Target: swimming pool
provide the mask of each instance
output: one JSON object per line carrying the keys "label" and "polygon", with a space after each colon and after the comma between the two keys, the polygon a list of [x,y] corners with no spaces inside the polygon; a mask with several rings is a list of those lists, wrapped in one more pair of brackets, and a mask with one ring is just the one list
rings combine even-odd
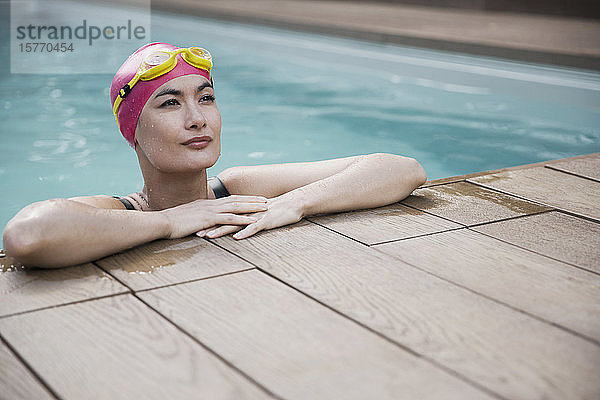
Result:
{"label": "swimming pool", "polygon": [[[152,39],[182,45],[201,45],[210,49],[214,56],[216,93],[223,120],[222,157],[208,173],[213,176],[229,166],[316,160],[375,152],[388,152],[416,157],[424,167],[430,179],[600,151],[600,73],[566,68],[553,68],[397,46],[372,43],[153,12],[152,17]],[[118,133],[109,105],[108,88],[112,75],[11,75],[5,72],[0,79],[2,121],[0,175],[4,195],[0,204],[0,228],[20,209],[31,202],[50,198],[97,194],[127,194],[141,189],[142,181],[135,154]],[[2,44],[2,54],[8,54],[7,39]]]}

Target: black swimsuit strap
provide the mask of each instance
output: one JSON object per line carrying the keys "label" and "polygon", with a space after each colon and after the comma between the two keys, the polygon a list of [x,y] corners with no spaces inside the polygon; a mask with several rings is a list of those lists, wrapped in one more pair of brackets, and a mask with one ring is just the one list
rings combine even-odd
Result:
{"label": "black swimsuit strap", "polygon": [[131,203],[131,202],[124,198],[122,198],[118,196],[113,196],[113,197],[118,199],[119,200],[125,205],[126,209],[131,210],[135,210],[135,208]]}
{"label": "black swimsuit strap", "polygon": [[229,192],[226,188],[221,180],[216,176],[212,177],[210,177],[206,180],[212,189],[215,195],[215,198],[218,198],[230,196]]}

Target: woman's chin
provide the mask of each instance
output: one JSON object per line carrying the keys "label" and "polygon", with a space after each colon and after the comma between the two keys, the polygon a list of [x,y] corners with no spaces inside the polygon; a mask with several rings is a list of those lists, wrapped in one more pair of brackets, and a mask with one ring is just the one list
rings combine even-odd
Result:
{"label": "woman's chin", "polygon": [[211,167],[218,161],[219,155],[212,152],[207,152],[202,154],[196,154],[191,157],[187,157],[187,161],[182,167],[187,170],[200,169],[206,169]]}

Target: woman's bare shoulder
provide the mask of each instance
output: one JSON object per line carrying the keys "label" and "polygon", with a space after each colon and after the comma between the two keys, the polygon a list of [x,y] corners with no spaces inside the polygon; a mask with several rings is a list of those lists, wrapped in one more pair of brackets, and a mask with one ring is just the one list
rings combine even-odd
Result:
{"label": "woman's bare shoulder", "polygon": [[[82,203],[95,207],[105,209],[127,209],[124,203],[119,199],[109,195],[95,195],[91,196],[82,196],[69,198],[68,200],[76,201]],[[120,197],[126,200],[133,206],[135,210],[143,211],[144,209],[143,205],[144,203],[142,198],[139,192]]]}

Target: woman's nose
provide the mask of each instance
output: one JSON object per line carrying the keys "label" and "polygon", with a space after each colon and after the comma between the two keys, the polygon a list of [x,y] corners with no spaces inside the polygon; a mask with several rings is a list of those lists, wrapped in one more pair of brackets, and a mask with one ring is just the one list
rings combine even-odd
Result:
{"label": "woman's nose", "polygon": [[206,126],[207,123],[206,118],[201,109],[199,105],[188,106],[187,116],[186,117],[187,119],[185,124],[185,128],[189,130],[198,130]]}

